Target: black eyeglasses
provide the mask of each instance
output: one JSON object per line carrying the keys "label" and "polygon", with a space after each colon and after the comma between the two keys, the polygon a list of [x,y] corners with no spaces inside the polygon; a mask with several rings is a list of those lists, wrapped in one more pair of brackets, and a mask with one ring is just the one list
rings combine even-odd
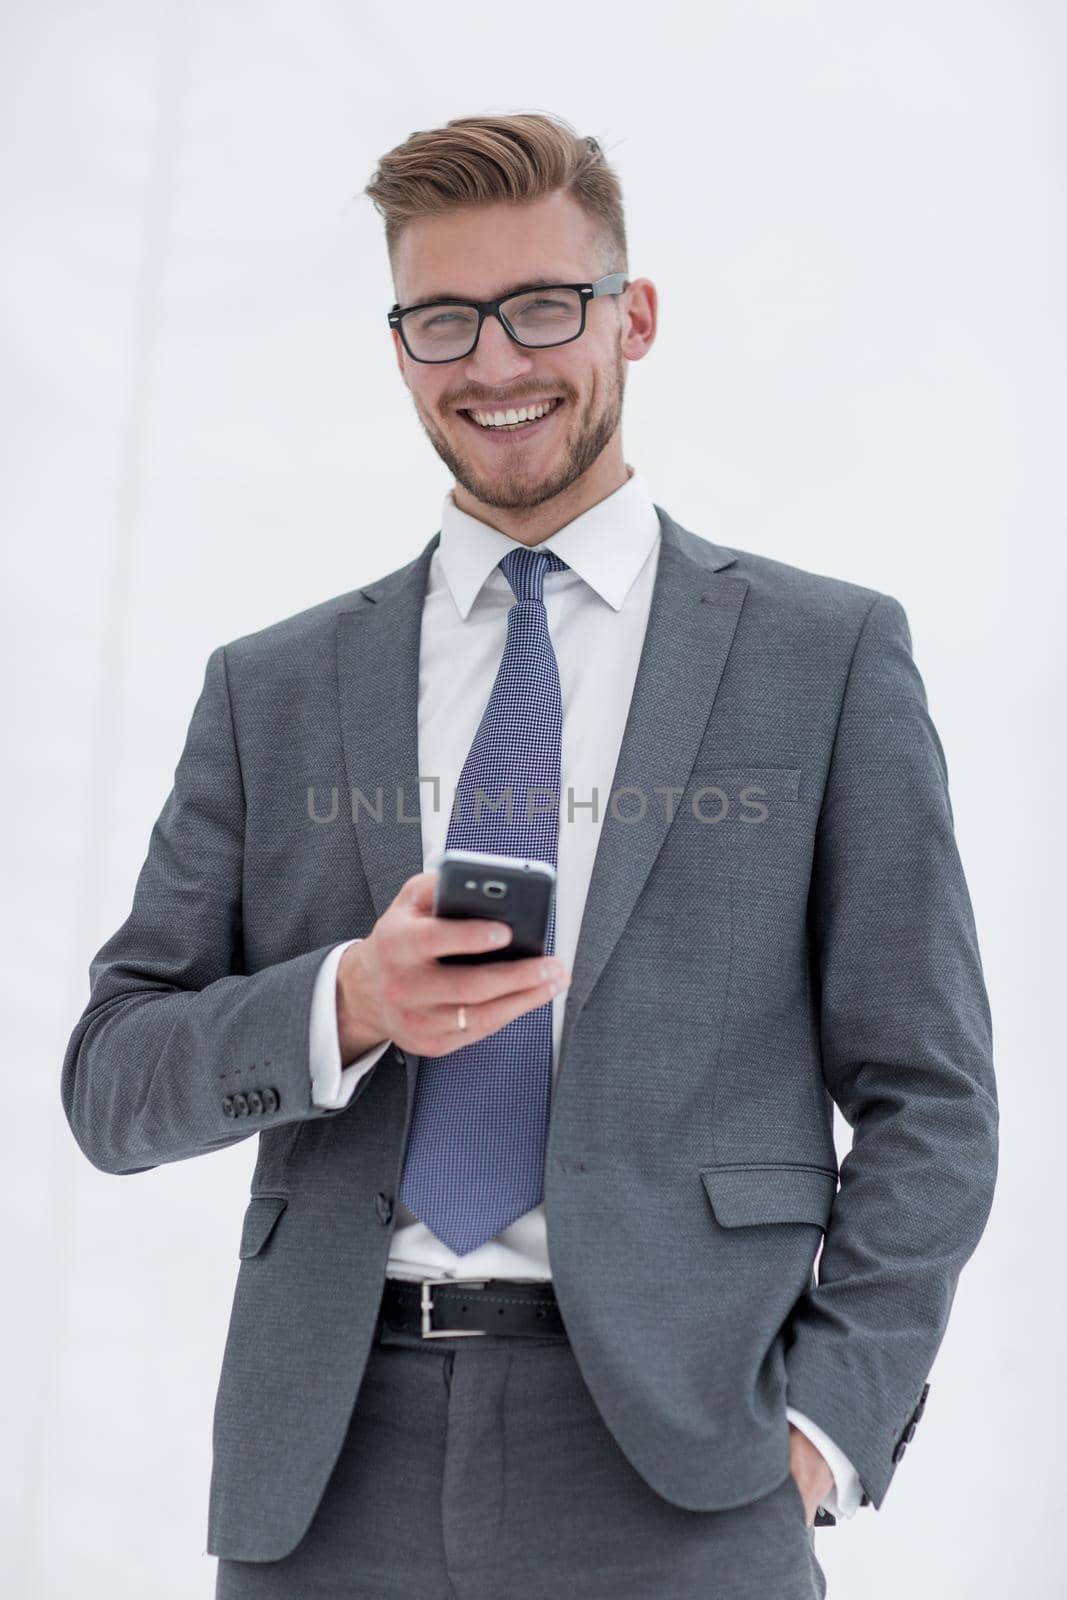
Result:
{"label": "black eyeglasses", "polygon": [[402,308],[396,303],[387,314],[388,325],[398,330],[405,349],[414,361],[433,364],[461,359],[475,350],[484,320],[494,314],[510,337],[519,345],[530,348],[554,347],[577,339],[585,330],[587,304],[591,298],[620,295],[630,283],[623,273],[613,273],[593,282],[573,284],[532,284],[494,300],[483,302],[438,299]]}

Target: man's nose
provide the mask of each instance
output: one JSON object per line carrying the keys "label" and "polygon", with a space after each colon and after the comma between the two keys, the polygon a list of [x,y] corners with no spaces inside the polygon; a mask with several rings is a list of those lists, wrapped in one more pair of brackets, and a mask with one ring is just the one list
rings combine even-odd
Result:
{"label": "man's nose", "polygon": [[512,339],[496,317],[488,316],[483,322],[477,346],[467,360],[465,374],[469,381],[487,388],[502,387],[529,373],[532,365],[530,354]]}

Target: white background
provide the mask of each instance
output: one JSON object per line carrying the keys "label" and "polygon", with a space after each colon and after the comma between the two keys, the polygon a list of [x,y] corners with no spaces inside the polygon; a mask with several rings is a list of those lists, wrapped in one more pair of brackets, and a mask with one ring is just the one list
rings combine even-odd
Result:
{"label": "white background", "polygon": [[1002,1171],[992,1221],[961,1281],[925,1417],[882,1507],[816,1537],[836,1597],[1057,1595],[1063,1592],[1064,1089],[1058,940],[1063,894],[1062,652],[1065,418],[1063,8],[1033,0],[635,5],[385,5],[8,1],[0,19],[3,527],[6,1116],[0,1588],[15,1600],[209,1600],[217,1563],[205,1554],[211,1419],[255,1142],[125,1179],[96,1172],[77,1150],[59,1104],[59,1062],[88,994],[88,961],[124,919],[212,647],[395,569],[434,534],[449,478],[422,433],[396,370],[384,314],[393,299],[380,221],[361,191],[381,154],[418,129],[476,112],[550,110],[598,137],[622,176],[633,276],[649,275],[660,291],[661,333],[647,360],[629,367],[624,452],[676,520],[713,540],[879,588],[903,602],[942,743],[992,1004],[1003,1117]]}

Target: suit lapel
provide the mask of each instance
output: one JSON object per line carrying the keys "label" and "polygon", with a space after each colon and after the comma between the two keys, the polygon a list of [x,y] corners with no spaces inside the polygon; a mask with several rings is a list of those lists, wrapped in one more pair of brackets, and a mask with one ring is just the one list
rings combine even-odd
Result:
{"label": "suit lapel", "polygon": [[[734,561],[733,555],[685,531],[657,505],[662,537],[649,617],[629,711],[608,798],[631,785],[644,799],[648,808],[639,821],[618,821],[607,804],[602,805],[603,821],[580,930],[565,1014],[559,1057],[564,1057],[572,1025],[619,940],[670,826],[666,798],[658,789],[685,789],[704,735],[748,586],[748,581],[720,572]],[[640,809],[636,796],[619,794],[619,815],[633,817]]]}
{"label": "suit lapel", "polygon": [[382,916],[408,877],[423,871],[418,764],[418,694],[421,618],[431,558],[441,536],[437,532],[414,561],[386,578],[361,588],[357,607],[337,617],[336,645],[342,739],[349,789],[362,791],[370,805],[375,807],[381,790],[381,822],[365,810],[356,812],[355,834],[376,915]]}
{"label": "suit lapel", "polygon": [[[648,808],[640,822],[619,822],[602,796],[603,820],[567,998],[561,1056],[571,1027],[619,940],[670,825],[662,788],[684,790],[709,720],[749,583],[724,571],[735,559],[730,553],[686,531],[657,505],[662,538],[648,623],[629,712],[609,796],[630,785],[644,796]],[[376,915],[382,915],[408,877],[423,870],[418,772],[418,693],[421,620],[431,558],[440,538],[437,532],[414,561],[390,576],[361,588],[355,608],[338,616],[336,639],[342,737],[348,784],[376,807],[381,787],[381,823],[364,810],[354,829]],[[621,815],[630,816],[639,802],[623,794],[617,806]]]}

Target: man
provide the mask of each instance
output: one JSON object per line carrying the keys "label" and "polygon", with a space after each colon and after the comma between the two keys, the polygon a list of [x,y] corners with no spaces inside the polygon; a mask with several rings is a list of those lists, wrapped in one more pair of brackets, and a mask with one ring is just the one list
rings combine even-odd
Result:
{"label": "man", "polygon": [[[881,1502],[923,1410],[957,1279],[986,1225],[995,1180],[997,1115],[988,1004],[938,739],[895,598],[706,540],[673,522],[622,455],[624,366],[652,348],[658,299],[649,279],[628,279],[619,188],[598,147],[550,117],[462,118],[391,151],[368,191],[383,214],[398,303],[389,316],[399,369],[429,439],[454,478],[438,534],[396,573],[215,650],[127,921],[92,962],[90,999],[63,1062],[63,1102],[79,1145],[101,1170],[134,1173],[260,1135],[216,1408],[208,1542],[222,1597],[738,1597],[783,1600],[826,1593],[812,1526]],[[499,951],[500,921],[434,916],[435,861],[453,845],[551,861],[559,883],[546,956],[441,965],[439,956]],[[836,1102],[855,1135],[839,1172],[831,1116]],[[669,422],[697,433],[701,421],[682,405]]]}

